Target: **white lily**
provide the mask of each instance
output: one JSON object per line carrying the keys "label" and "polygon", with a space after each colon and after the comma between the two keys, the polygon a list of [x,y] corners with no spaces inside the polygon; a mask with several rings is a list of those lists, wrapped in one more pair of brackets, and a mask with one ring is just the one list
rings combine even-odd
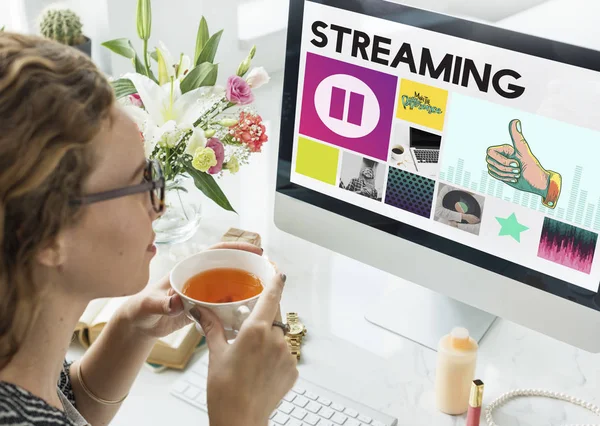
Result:
{"label": "white lily", "polygon": [[144,75],[135,73],[128,73],[122,77],[128,79],[133,83],[144,105],[144,109],[130,105],[124,107],[143,132],[146,143],[146,154],[151,153],[156,145],[161,139],[165,133],[180,130],[191,130],[195,121],[220,100],[220,89],[212,88],[197,88],[182,95],[178,79],[173,79],[168,83],[160,85]]}
{"label": "white lily", "polygon": [[185,153],[192,156],[194,155],[198,148],[202,148],[205,147],[207,140],[204,130],[200,128],[196,127],[193,131],[188,141]]}

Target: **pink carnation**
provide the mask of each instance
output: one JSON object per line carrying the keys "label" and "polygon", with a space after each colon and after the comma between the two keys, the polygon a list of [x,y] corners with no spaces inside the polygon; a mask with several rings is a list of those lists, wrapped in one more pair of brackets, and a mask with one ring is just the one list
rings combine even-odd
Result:
{"label": "pink carnation", "polygon": [[224,147],[220,140],[216,138],[210,138],[207,142],[205,147],[210,148],[215,152],[217,163],[216,165],[211,167],[208,171],[209,174],[215,174],[219,173],[222,169],[224,161],[225,154]]}
{"label": "pink carnation", "polygon": [[228,78],[226,96],[227,100],[235,104],[240,105],[246,105],[252,103],[254,100],[254,96],[250,87],[246,81],[242,78],[238,76],[232,76]]}
{"label": "pink carnation", "polygon": [[143,107],[143,103],[139,94],[137,93],[135,93],[130,95],[129,94],[128,98],[131,104],[137,107]]}
{"label": "pink carnation", "polygon": [[236,142],[240,142],[244,144],[249,148],[251,152],[260,152],[263,144],[268,141],[268,137],[266,133],[266,129],[263,123],[260,115],[241,111],[238,124],[230,130],[230,134]]}

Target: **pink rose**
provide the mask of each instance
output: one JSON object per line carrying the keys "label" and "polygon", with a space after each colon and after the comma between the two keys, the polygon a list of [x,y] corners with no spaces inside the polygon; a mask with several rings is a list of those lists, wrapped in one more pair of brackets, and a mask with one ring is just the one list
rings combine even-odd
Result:
{"label": "pink rose", "polygon": [[252,103],[254,100],[254,96],[250,87],[248,83],[242,78],[238,76],[232,76],[228,78],[227,85],[226,99],[235,104],[242,105],[246,105]]}
{"label": "pink rose", "polygon": [[206,146],[207,148],[211,148],[215,153],[217,164],[211,167],[208,171],[209,174],[216,174],[221,172],[223,166],[225,154],[223,145],[218,138],[211,138],[207,141]]}

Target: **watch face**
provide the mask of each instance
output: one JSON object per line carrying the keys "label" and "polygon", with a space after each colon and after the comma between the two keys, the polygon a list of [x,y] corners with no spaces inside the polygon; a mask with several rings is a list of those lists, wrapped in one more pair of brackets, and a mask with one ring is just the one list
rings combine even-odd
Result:
{"label": "watch face", "polygon": [[303,331],[303,326],[302,326],[298,324],[291,324],[290,327],[290,334],[292,334],[297,335],[302,333]]}

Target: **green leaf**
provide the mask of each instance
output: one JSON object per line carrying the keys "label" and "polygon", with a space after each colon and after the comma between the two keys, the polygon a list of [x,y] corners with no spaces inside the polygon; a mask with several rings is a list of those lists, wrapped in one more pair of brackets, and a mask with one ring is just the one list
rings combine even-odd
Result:
{"label": "green leaf", "polygon": [[193,167],[191,163],[188,159],[182,159],[182,162],[186,170],[194,180],[196,187],[206,195],[210,199],[226,211],[237,213],[233,208],[225,195],[214,179],[210,174],[201,172]]}
{"label": "green leaf", "polygon": [[144,75],[156,81],[156,79],[151,70],[148,72],[143,62],[137,54],[134,47],[130,40],[123,38],[111,40],[101,44],[106,47],[115,53],[125,57],[131,60],[134,66],[136,73]]}
{"label": "green leaf", "polygon": [[158,56],[156,51],[154,51],[150,53],[151,58],[158,62]]}
{"label": "green leaf", "polygon": [[125,57],[129,59],[133,59],[136,55],[135,49],[133,47],[131,43],[128,39],[124,38],[119,38],[121,39],[116,39],[104,42],[101,45],[109,49],[115,53]]}
{"label": "green leaf", "polygon": [[136,93],[138,93],[133,83],[128,79],[122,78],[111,82],[117,99]]}
{"label": "green leaf", "polygon": [[196,60],[195,65],[201,64],[205,62],[213,63],[215,57],[217,52],[223,30],[220,31],[212,35],[206,43],[201,52]]}
{"label": "green leaf", "polygon": [[201,87],[210,86],[214,86],[218,75],[218,64],[212,64],[205,62],[193,68],[181,82],[180,86],[182,94]]}
{"label": "green leaf", "polygon": [[194,64],[197,64],[198,58],[206,45],[209,39],[209,32],[207,22],[203,15],[199,24],[196,43],[194,60]]}

